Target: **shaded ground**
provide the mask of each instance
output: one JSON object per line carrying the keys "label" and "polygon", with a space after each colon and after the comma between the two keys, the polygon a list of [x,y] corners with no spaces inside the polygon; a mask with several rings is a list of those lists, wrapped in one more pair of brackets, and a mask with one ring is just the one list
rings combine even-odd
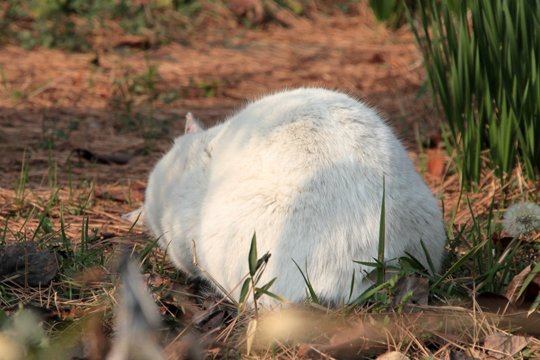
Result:
{"label": "shaded ground", "polygon": [[[322,86],[343,90],[363,99],[379,109],[392,124],[399,135],[414,145],[414,129],[417,124],[424,135],[433,119],[433,112],[428,107],[426,97],[417,98],[423,78],[420,55],[410,33],[403,31],[392,33],[376,22],[365,8],[357,15],[318,16],[314,19],[291,18],[289,28],[271,24],[264,29],[249,30],[239,26],[225,35],[218,30],[193,35],[189,45],[169,44],[158,49],[145,51],[128,46],[97,54],[70,54],[55,50],[40,50],[28,51],[15,47],[8,47],[0,51],[0,64],[3,74],[3,83],[0,89],[0,150],[4,154],[0,159],[0,186],[10,188],[18,178],[24,150],[29,152],[30,183],[42,183],[49,167],[49,148],[58,163],[59,181],[66,183],[67,160],[74,149],[82,148],[103,154],[136,153],[127,165],[103,165],[74,161],[72,168],[73,173],[89,180],[96,179],[99,183],[142,179],[160,152],[166,150],[172,137],[181,133],[184,113],[191,111],[208,124],[221,120],[246,101],[279,89],[300,86]],[[139,117],[136,121],[125,119]]]}

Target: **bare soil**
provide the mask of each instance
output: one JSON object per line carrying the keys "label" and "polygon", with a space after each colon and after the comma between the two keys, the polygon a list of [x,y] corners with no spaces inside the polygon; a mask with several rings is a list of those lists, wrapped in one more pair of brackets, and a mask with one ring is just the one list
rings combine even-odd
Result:
{"label": "bare soil", "polygon": [[[272,91],[299,86],[321,86],[345,91],[376,107],[392,125],[399,136],[415,149],[415,129],[427,137],[437,120],[428,96],[419,96],[424,77],[421,56],[410,33],[405,29],[393,32],[376,22],[367,7],[360,7],[355,15],[317,15],[309,19],[288,17],[288,27],[273,23],[259,29],[249,29],[227,22],[227,31],[211,26],[203,31],[192,34],[188,41],[168,44],[156,49],[142,50],[134,46],[120,46],[111,51],[98,51],[94,53],[68,53],[57,50],[39,49],[28,51],[12,45],[0,50],[0,66],[3,76],[0,93],[0,187],[12,188],[19,178],[23,154],[27,153],[29,168],[29,181],[32,186],[44,185],[50,171],[51,160],[58,163],[58,182],[66,185],[70,171],[75,178],[105,184],[126,184],[130,181],[143,180],[160,153],[167,150],[173,137],[181,134],[185,113],[191,111],[208,125],[223,119],[246,102]],[[159,78],[151,95],[132,94],[122,89],[121,82],[147,72],[150,67],[156,67]],[[150,137],[144,128],[127,128],[117,114],[118,109],[132,100],[132,108],[140,110],[159,131]],[[125,156],[128,164],[104,164],[84,160],[72,152],[77,149],[85,149],[98,155]],[[176,98],[168,104],[158,100],[151,104],[152,113],[148,116],[148,96],[165,93],[175,94]]]}

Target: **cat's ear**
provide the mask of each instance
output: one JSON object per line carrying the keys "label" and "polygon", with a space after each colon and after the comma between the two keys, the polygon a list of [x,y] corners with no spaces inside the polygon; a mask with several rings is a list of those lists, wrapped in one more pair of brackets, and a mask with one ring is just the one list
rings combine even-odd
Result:
{"label": "cat's ear", "polygon": [[200,122],[200,121],[195,118],[191,112],[188,112],[186,116],[185,127],[185,134],[195,133],[204,130],[204,128]]}
{"label": "cat's ear", "polygon": [[132,224],[143,225],[145,216],[144,208],[142,207],[128,213],[122,215],[121,218],[123,220],[132,223]]}

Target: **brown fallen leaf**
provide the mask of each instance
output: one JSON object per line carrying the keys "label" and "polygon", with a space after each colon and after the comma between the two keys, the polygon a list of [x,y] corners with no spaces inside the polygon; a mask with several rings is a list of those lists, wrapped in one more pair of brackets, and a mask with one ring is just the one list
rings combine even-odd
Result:
{"label": "brown fallen leaf", "polygon": [[443,177],[445,169],[445,157],[440,149],[431,149],[427,151],[428,162],[427,163],[427,172],[432,176],[439,179]]}
{"label": "brown fallen leaf", "polygon": [[210,332],[222,327],[225,323],[227,317],[225,311],[215,308],[213,308],[208,310],[195,319],[194,324],[196,329],[200,329],[203,332]]}
{"label": "brown fallen leaf", "polygon": [[494,232],[491,237],[491,241],[492,241],[494,245],[501,247],[503,249],[507,248],[511,242],[511,241],[515,238],[511,236],[507,236],[507,234],[503,232],[499,233],[500,232]]}
{"label": "brown fallen leaf", "polygon": [[253,24],[259,24],[263,22],[265,15],[264,7],[261,0],[232,0],[228,1],[228,8],[238,17],[246,19]]}
{"label": "brown fallen leaf", "polygon": [[478,305],[485,312],[496,314],[511,314],[516,313],[517,309],[508,299],[508,298],[502,295],[490,292],[484,292],[484,293],[477,295],[475,299]]}
{"label": "brown fallen leaf", "polygon": [[439,148],[443,144],[443,140],[442,133],[440,129],[438,129],[431,131],[428,135],[427,147],[428,147],[432,149]]}
{"label": "brown fallen leaf", "polygon": [[167,359],[191,359],[193,360],[204,359],[203,345],[204,345],[201,339],[201,335],[193,331],[177,339],[168,344],[164,352]]}
{"label": "brown fallen leaf", "polygon": [[495,358],[500,359],[511,357],[525,348],[529,343],[529,338],[522,336],[508,335],[504,334],[496,333],[487,336],[484,340],[484,346],[490,356]]}
{"label": "brown fallen leaf", "polygon": [[131,186],[128,188],[121,186],[116,185],[114,186],[97,186],[95,189],[95,196],[100,199],[111,200],[118,202],[125,203],[142,203],[144,199],[144,187],[142,190],[135,186]]}
{"label": "brown fallen leaf", "polygon": [[199,318],[205,310],[200,309],[197,305],[192,299],[187,296],[181,294],[180,292],[185,290],[175,291],[171,290],[162,296],[160,300],[163,305],[159,308],[162,315],[169,314],[174,314],[184,322],[187,323],[192,322],[195,318]]}
{"label": "brown fallen leaf", "polygon": [[297,351],[296,356],[301,359],[319,360],[326,359],[324,360],[330,359],[334,359],[334,358],[324,353],[311,344],[300,344]]}
{"label": "brown fallen leaf", "polygon": [[126,153],[110,154],[100,154],[87,149],[79,148],[72,150],[76,155],[85,160],[102,164],[118,164],[122,165],[126,164],[135,156],[135,152]]}
{"label": "brown fallen leaf", "polygon": [[368,62],[370,63],[374,63],[379,64],[384,63],[385,60],[382,54],[378,52],[374,54],[373,55],[369,60]]}
{"label": "brown fallen leaf", "polygon": [[[408,305],[427,305],[429,292],[429,283],[428,279],[417,276],[413,276],[409,275],[400,279],[396,285],[396,288],[392,305],[395,308],[401,305],[407,308],[412,308]],[[404,299],[412,293],[408,299]]]}
{"label": "brown fallen leaf", "polygon": [[93,266],[95,267],[90,267],[81,272],[77,274],[73,277],[73,281],[83,286],[88,286],[92,284],[96,284],[103,281],[106,275],[106,272],[104,268],[99,266]]}
{"label": "brown fallen leaf", "polygon": [[149,49],[151,45],[151,41],[147,36],[139,35],[124,35],[114,41],[112,46],[116,49],[126,47],[133,48],[137,48],[145,50]]}
{"label": "brown fallen leaf", "polygon": [[128,202],[128,196],[126,188],[112,187],[96,187],[95,192],[95,196],[100,199],[111,200],[118,202]]}
{"label": "brown fallen leaf", "polygon": [[372,317],[367,317],[364,319],[360,319],[354,323],[352,327],[340,331],[334,334],[330,339],[329,345],[321,346],[317,348],[333,357],[341,359],[356,359],[361,353],[382,353],[387,350],[387,345],[384,339],[387,335],[387,331],[381,322]]}
{"label": "brown fallen leaf", "polygon": [[474,358],[470,356],[475,354],[467,350],[468,351],[456,350],[451,350],[449,353],[449,355],[450,359],[455,360],[473,360],[480,357],[480,355]]}
{"label": "brown fallen leaf", "polygon": [[153,287],[157,287],[166,286],[170,284],[170,279],[166,278],[165,278],[157,274],[144,274],[143,277],[148,285],[152,286]]}
{"label": "brown fallen leaf", "polygon": [[528,276],[532,270],[532,265],[529,265],[522,270],[519,274],[515,275],[508,286],[506,291],[505,296],[510,302],[515,304],[519,301],[518,296],[523,286],[525,280]]}
{"label": "brown fallen leaf", "polygon": [[535,301],[538,296],[539,296],[540,292],[540,273],[537,273],[527,287],[524,298],[529,301]]}
{"label": "brown fallen leaf", "polygon": [[320,352],[337,359],[360,359],[362,354],[374,354],[381,353],[387,349],[387,345],[382,342],[376,342],[363,338],[359,338],[352,341],[333,345],[328,345],[316,347]]}

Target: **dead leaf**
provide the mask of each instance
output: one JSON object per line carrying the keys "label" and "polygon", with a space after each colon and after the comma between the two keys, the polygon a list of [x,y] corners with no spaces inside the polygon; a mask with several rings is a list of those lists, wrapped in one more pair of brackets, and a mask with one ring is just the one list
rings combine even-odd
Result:
{"label": "dead leaf", "polygon": [[476,348],[472,346],[467,348],[467,353],[470,354],[473,359],[482,359],[483,357],[481,351]]}
{"label": "dead leaf", "polygon": [[315,360],[324,359],[334,359],[328,355],[317,349],[316,345],[306,344],[300,344],[298,347],[297,356],[298,358],[305,359]]}
{"label": "dead leaf", "polygon": [[428,162],[427,163],[427,172],[432,176],[439,179],[443,177],[445,169],[445,157],[440,149],[431,149],[427,151]]}
{"label": "dead leaf", "polygon": [[195,360],[204,359],[203,350],[203,343],[199,334],[195,334],[194,332],[191,332],[175,340],[168,345],[164,351],[167,359],[190,359]]}
{"label": "dead leaf", "polygon": [[207,356],[208,356],[211,358],[220,358],[217,356],[221,353],[222,349],[219,347],[212,347],[214,348],[207,349],[206,352]]}
{"label": "dead leaf", "polygon": [[314,352],[311,345],[309,344],[299,344],[298,346],[298,350],[296,354],[299,357],[297,358],[305,359],[303,358],[315,359]]}
{"label": "dead leaf", "polygon": [[203,332],[210,332],[223,326],[227,318],[225,310],[222,310],[216,307],[213,307],[199,314],[194,319],[194,324],[195,328],[200,330]]}
{"label": "dead leaf", "polygon": [[[473,357],[471,357],[472,353],[460,350],[450,350],[449,357],[453,360],[473,360]],[[474,358],[478,358],[481,356],[478,356]]]}
{"label": "dead leaf", "polygon": [[141,191],[138,187],[131,186],[127,189],[122,186],[114,185],[112,186],[100,186],[96,187],[95,192],[95,196],[100,199],[111,200],[124,203],[139,203],[143,202],[144,198],[144,187]]}
{"label": "dead leaf", "polygon": [[137,48],[145,50],[149,49],[151,45],[150,39],[146,36],[140,35],[124,35],[114,41],[112,45],[115,49],[126,47],[133,48]]}
{"label": "dead leaf", "polygon": [[512,304],[509,301],[505,296],[490,292],[485,292],[476,296],[476,302],[484,312],[489,312],[494,314],[513,313],[517,311],[516,307]]}
{"label": "dead leaf", "polygon": [[102,164],[118,164],[122,165],[126,164],[135,156],[135,152],[126,153],[108,154],[99,154],[87,149],[79,148],[72,150],[76,155],[85,160]]}
{"label": "dead leaf", "polygon": [[363,320],[356,321],[354,326],[340,331],[331,337],[329,345],[316,347],[326,354],[341,359],[356,359],[360,353],[364,351],[377,352],[381,353],[388,349],[385,340],[387,335],[386,330],[380,322],[370,317]]}
{"label": "dead leaf", "polygon": [[111,200],[119,202],[129,202],[127,201],[128,199],[127,192],[125,189],[121,189],[117,187],[114,188],[110,187],[97,187],[95,190],[95,196],[99,199]]}
{"label": "dead leaf", "polygon": [[74,276],[73,281],[77,283],[82,285],[87,286],[101,282],[104,278],[106,274],[104,267],[95,266],[94,267],[90,267],[85,270],[81,273]]}
{"label": "dead leaf", "polygon": [[529,301],[535,301],[535,300],[540,293],[540,273],[538,273],[529,284],[525,292],[525,299]]}
{"label": "dead leaf", "polygon": [[260,24],[264,19],[264,8],[261,0],[229,0],[228,5],[229,9],[237,16],[240,18],[245,18],[253,24]]}
{"label": "dead leaf", "polygon": [[508,236],[504,233],[502,233],[494,232],[491,237],[491,241],[496,245],[500,246],[502,249],[506,249],[511,242],[514,238],[515,237],[509,236]]}
{"label": "dead leaf", "polygon": [[518,296],[525,280],[532,270],[532,265],[529,265],[522,270],[519,274],[515,275],[508,286],[506,291],[505,296],[511,303],[515,303],[519,300]]}
{"label": "dead leaf", "polygon": [[194,318],[199,318],[204,311],[199,308],[193,301],[185,296],[180,295],[171,293],[166,297],[161,299],[162,303],[166,308],[161,307],[162,314],[164,315],[165,313],[174,314],[178,317],[185,322],[191,322]]}
{"label": "dead leaf", "polygon": [[169,285],[171,281],[167,278],[165,278],[157,274],[146,274],[143,276],[145,279],[147,284],[153,287],[159,287]]}
{"label": "dead leaf", "polygon": [[428,142],[427,146],[432,149],[438,148],[442,145],[443,141],[443,139],[442,134],[440,129],[437,129],[430,132],[428,138]]}
{"label": "dead leaf", "polygon": [[377,52],[378,53],[373,54],[373,56],[369,59],[369,63],[373,63],[378,64],[384,63],[384,58],[382,54]]}
{"label": "dead leaf", "polygon": [[397,351],[392,351],[381,355],[376,358],[378,360],[409,360],[409,357]]}
{"label": "dead leaf", "polygon": [[[409,275],[400,279],[397,284],[392,305],[395,308],[401,305],[427,305],[429,292],[429,283],[428,279],[417,276],[413,276]],[[406,300],[403,299],[412,292],[412,295]]]}
{"label": "dead leaf", "polygon": [[529,339],[523,336],[518,336],[497,333],[486,336],[484,341],[484,345],[489,355],[495,358],[500,359],[511,357],[526,347],[529,343]]}

